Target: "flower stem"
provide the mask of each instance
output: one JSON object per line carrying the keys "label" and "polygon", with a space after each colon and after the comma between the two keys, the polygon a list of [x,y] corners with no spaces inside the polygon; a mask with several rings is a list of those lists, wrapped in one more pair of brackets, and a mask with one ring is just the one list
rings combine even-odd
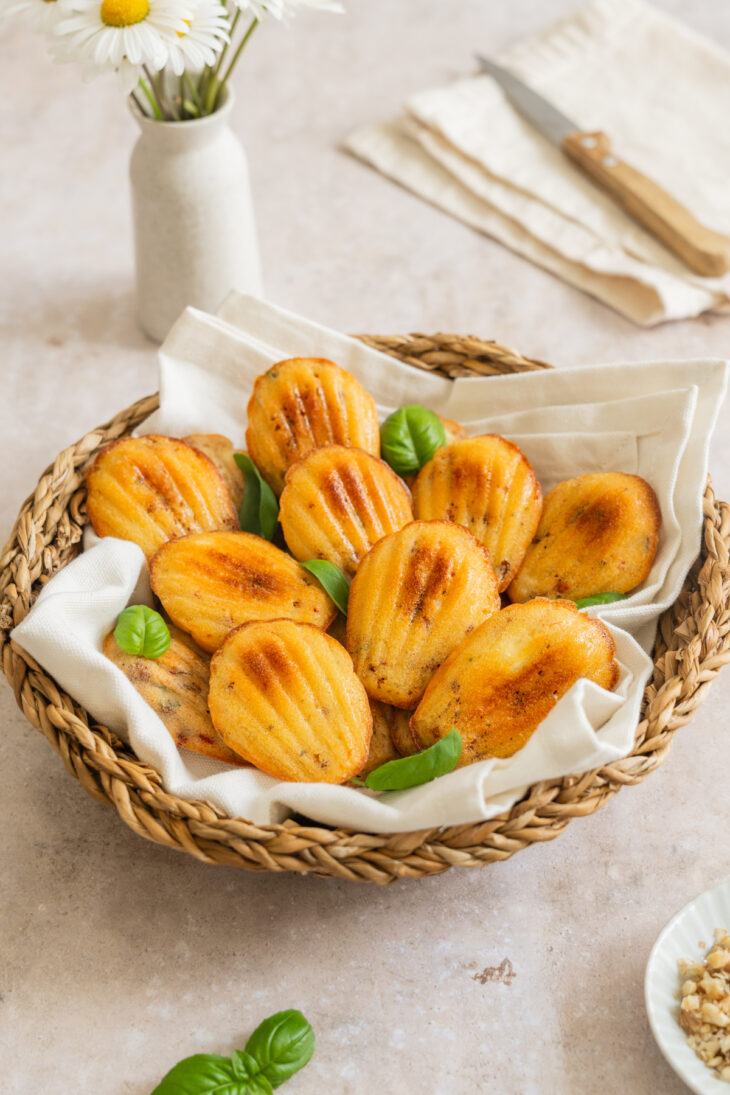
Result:
{"label": "flower stem", "polygon": [[202,110],[202,106],[199,94],[193,81],[187,71],[184,71],[181,78],[182,82],[181,93],[183,95],[182,88],[186,82],[189,89],[191,101],[195,108],[196,112],[196,116],[200,117]]}
{"label": "flower stem", "polygon": [[212,113],[216,105],[221,92],[232,72],[245,46],[259,23],[258,18],[254,17],[246,32],[243,36],[229,64],[225,73],[221,79],[214,73],[206,95],[205,103],[206,113]]}
{"label": "flower stem", "polygon": [[169,119],[161,100],[152,75],[149,71],[148,66],[142,66],[148,81],[151,91],[150,102],[154,96],[154,101],[156,105],[155,113],[158,120],[169,120]]}
{"label": "flower stem", "polygon": [[[161,108],[149,87],[141,77],[139,79],[139,86],[143,92],[149,103],[155,118],[159,121],[163,121],[163,115],[161,111]],[[142,111],[144,115],[149,116],[146,111]]]}

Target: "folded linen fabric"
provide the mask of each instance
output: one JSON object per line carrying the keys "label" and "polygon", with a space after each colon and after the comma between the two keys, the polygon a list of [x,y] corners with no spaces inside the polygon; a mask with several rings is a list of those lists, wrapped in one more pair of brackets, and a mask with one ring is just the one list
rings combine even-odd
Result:
{"label": "folded linen fabric", "polygon": [[189,799],[209,801],[231,815],[269,824],[297,812],[324,823],[377,832],[396,832],[491,818],[516,801],[529,784],[613,762],[631,750],[651,661],[648,655],[659,613],[675,599],[699,548],[709,441],[726,385],[726,364],[718,360],[591,367],[568,372],[546,371],[507,377],[449,380],[413,369],[340,334],[253,298],[232,294],[217,318],[189,309],[176,324],[160,351],[161,409],[140,430],[182,435],[194,431],[225,433],[240,444],[244,436],[247,402],[255,376],[278,359],[299,354],[329,357],[354,373],[372,394],[382,417],[406,402],[421,402],[463,422],[471,434],[498,429],[524,446],[545,488],[569,475],[601,469],[637,472],[651,481],[659,496],[664,524],[656,561],[647,581],[622,604],[590,610],[605,620],[615,639],[621,674],[617,691],[611,694],[582,679],[559,702],[523,750],[507,760],[487,760],[454,772],[420,788],[378,796],[349,787],[282,782],[252,768],[235,768],[177,748],[158,717],[101,651],[102,641],[127,603],[152,603],[144,556],[135,545],[119,540],[89,538],[88,549],[47,584],[27,618],[13,631],[13,638],[95,717],[129,740],[137,755],[160,770],[166,790]]}
{"label": "folded linen fabric", "polygon": [[[412,96],[400,118],[360,129],[345,142],[348,150],[411,190],[644,325],[730,308],[730,275],[710,279],[696,275],[626,214],[515,110],[491,76],[481,75]],[[676,20],[639,0],[594,0],[586,8],[506,52],[499,61],[586,130],[602,130],[610,136],[619,155],[664,187],[708,227],[730,235],[730,194],[725,182],[730,164],[730,141],[724,121],[730,109],[730,56]]]}

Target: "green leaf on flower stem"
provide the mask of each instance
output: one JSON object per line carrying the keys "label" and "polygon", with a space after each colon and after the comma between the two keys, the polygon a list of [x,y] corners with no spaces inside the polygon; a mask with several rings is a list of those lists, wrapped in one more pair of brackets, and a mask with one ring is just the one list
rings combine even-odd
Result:
{"label": "green leaf on flower stem", "polygon": [[246,453],[234,452],[234,460],[244,474],[245,484],[244,496],[239,513],[239,519],[242,530],[260,536],[269,541],[273,540],[278,521],[279,509],[278,503],[273,491],[260,474],[256,466]]}
{"label": "green leaf on flower stem", "polygon": [[314,575],[343,615],[347,615],[350,585],[348,578],[336,565],[326,560],[318,559],[312,559],[299,564]]}
{"label": "green leaf on flower stem", "polygon": [[456,766],[462,752],[462,738],[454,727],[448,735],[419,753],[387,762],[373,771],[366,777],[364,785],[369,789],[381,791],[403,790],[424,784],[453,770]]}
{"label": "green leaf on flower stem", "polygon": [[387,418],[381,426],[381,456],[399,476],[413,475],[432,458],[437,449],[446,443],[445,427],[436,413],[420,405],[415,404],[402,407]]}
{"label": "green leaf on flower stem", "polygon": [[118,618],[114,631],[114,638],[122,650],[131,655],[154,659],[161,657],[170,646],[171,638],[168,627],[163,617],[156,611],[145,605],[133,605],[125,608]]}

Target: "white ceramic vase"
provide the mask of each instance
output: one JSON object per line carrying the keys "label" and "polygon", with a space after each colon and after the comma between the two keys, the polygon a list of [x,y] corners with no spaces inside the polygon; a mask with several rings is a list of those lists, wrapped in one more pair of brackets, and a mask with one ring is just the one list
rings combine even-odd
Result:
{"label": "white ceramic vase", "polygon": [[221,106],[214,114],[195,121],[159,122],[143,116],[133,104],[132,110],[141,130],[130,162],[137,283],[137,312],[140,325],[148,336],[160,342],[187,305],[214,312],[231,288],[261,295],[260,263],[246,157],[242,145],[228,124],[234,94],[226,88]]}

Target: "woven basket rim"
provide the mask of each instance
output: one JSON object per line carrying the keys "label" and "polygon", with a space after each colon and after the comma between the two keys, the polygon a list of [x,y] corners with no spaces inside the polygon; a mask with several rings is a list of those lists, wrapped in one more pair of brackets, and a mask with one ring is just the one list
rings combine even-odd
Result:
{"label": "woven basket rim", "polygon": [[[280,824],[258,825],[241,818],[231,818],[207,803],[189,802],[165,791],[158,771],[135,757],[130,748],[108,729],[99,724],[9,637],[9,630],[25,616],[43,584],[78,552],[85,519],[83,478],[85,469],[101,447],[133,430],[157,408],[158,397],[143,398],[63,451],[43,473],[35,490],[23,504],[0,560],[0,646],[5,674],[28,721],[45,735],[73,775],[96,800],[114,806],[124,822],[141,836],[208,861],[254,870],[289,871],[385,884],[404,877],[426,877],[454,866],[471,866],[504,860],[523,848],[558,836],[573,817],[585,816],[601,808],[621,787],[642,781],[666,758],[673,736],[705,698],[710,682],[730,659],[730,506],[715,501],[709,481],[705,494],[702,553],[677,601],[660,619],[654,657],[654,674],[646,689],[633,752],[616,763],[580,775],[534,784],[513,807],[489,821],[391,834],[374,834],[289,819]],[[364,342],[407,363],[451,376],[496,374],[550,368],[500,345],[471,336],[414,334],[405,336],[359,336]]]}

